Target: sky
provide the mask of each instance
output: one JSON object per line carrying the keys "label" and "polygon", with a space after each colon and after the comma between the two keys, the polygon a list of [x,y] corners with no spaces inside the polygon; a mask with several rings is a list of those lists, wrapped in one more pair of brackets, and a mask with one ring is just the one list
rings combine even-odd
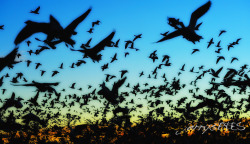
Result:
{"label": "sky", "polygon": [[[22,1],[16,0],[2,0],[0,3],[0,14],[1,16],[0,25],[4,25],[4,30],[0,30],[0,57],[4,56],[14,49],[14,42],[15,38],[19,32],[25,25],[25,21],[30,20],[38,22],[49,22],[49,16],[52,15],[59,21],[62,27],[66,27],[72,21],[91,7],[92,10],[86,19],[76,27],[77,35],[72,37],[76,42],[74,49],[79,49],[80,45],[92,38],[90,45],[93,46],[115,30],[114,42],[120,38],[119,48],[107,48],[101,52],[103,56],[99,63],[93,63],[90,59],[86,59],[87,64],[81,66],[74,69],[70,68],[71,64],[82,58],[82,54],[77,52],[73,52],[62,43],[58,45],[56,50],[43,51],[39,56],[31,55],[30,57],[27,51],[31,49],[37,49],[42,43],[35,41],[35,37],[41,39],[45,39],[45,35],[40,33],[34,35],[27,39],[33,43],[28,47],[24,41],[19,46],[19,51],[22,55],[20,60],[25,61],[29,59],[33,61],[28,69],[25,63],[16,64],[13,70],[6,68],[0,73],[1,76],[7,73],[13,76],[18,72],[23,72],[26,79],[30,82],[33,80],[40,82],[60,82],[57,90],[69,87],[72,83],[76,82],[76,88],[83,87],[83,92],[68,90],[68,93],[73,93],[82,94],[93,90],[88,90],[86,86],[91,85],[95,88],[105,80],[105,74],[113,74],[119,77],[120,73],[119,71],[125,69],[129,71],[127,75],[128,78],[126,82],[134,85],[138,83],[142,84],[147,82],[152,86],[164,83],[160,78],[156,80],[146,78],[160,62],[160,60],[154,63],[148,57],[155,49],[160,59],[164,55],[170,55],[171,67],[164,67],[159,74],[159,78],[164,72],[169,80],[173,79],[177,74],[182,65],[186,64],[186,71],[179,77],[183,83],[188,83],[197,77],[187,71],[194,66],[197,71],[199,66],[203,65],[207,69],[212,68],[216,70],[223,66],[225,67],[223,73],[227,73],[226,68],[234,68],[238,69],[243,65],[249,63],[249,59],[250,19],[249,0],[211,0],[212,4],[210,10],[198,20],[198,23],[203,22],[198,32],[204,39],[195,45],[183,38],[179,37],[160,43],[154,43],[163,37],[159,33],[175,31],[172,27],[167,24],[167,17],[179,18],[186,25],[188,25],[191,13],[199,7],[207,2],[207,0],[158,0],[154,1],[146,0],[128,0],[124,1],[110,0],[105,1],[101,0],[74,0],[70,1],[66,0],[26,0]],[[9,97],[12,92],[16,92],[21,96],[27,99],[35,95],[35,89],[12,86],[11,83],[5,82],[2,88],[7,88],[6,94],[2,98]],[[136,34],[142,34],[142,38],[137,40],[134,46],[140,51],[130,50],[125,50],[124,45],[124,41],[133,39]],[[218,49],[214,45],[207,49],[207,43],[212,37],[216,43],[221,40],[221,44],[223,49],[219,55],[213,52]],[[102,72],[101,66],[111,61],[111,58],[116,52],[119,60],[109,65],[109,69]],[[239,38],[242,38],[239,45],[227,52],[227,45]],[[86,33],[91,27],[91,23],[96,20],[100,20],[101,24],[95,27],[92,34]],[[211,76],[207,76],[204,81],[199,82],[199,88],[209,88],[208,81]],[[57,70],[63,61],[65,69],[59,71],[58,75],[51,77],[52,71]],[[34,10],[39,6],[41,7],[39,15],[31,14],[29,10]],[[187,89],[180,92],[179,96],[175,96],[176,99],[188,94]],[[216,64],[217,56],[224,56],[226,60]],[[42,65],[39,69],[35,70],[35,63],[40,61]],[[237,57],[239,60],[230,65],[231,57]],[[191,55],[193,49],[197,48],[201,51]],[[46,70],[44,76],[40,78],[40,70]],[[139,78],[139,74],[143,70],[145,74],[143,78]],[[219,37],[220,30],[228,31]],[[124,52],[130,52],[127,58],[124,58]],[[110,87],[115,80],[106,84]],[[233,95],[232,99],[237,99],[240,97]],[[231,94],[231,88],[226,91]],[[243,95],[241,97],[247,97]]]}

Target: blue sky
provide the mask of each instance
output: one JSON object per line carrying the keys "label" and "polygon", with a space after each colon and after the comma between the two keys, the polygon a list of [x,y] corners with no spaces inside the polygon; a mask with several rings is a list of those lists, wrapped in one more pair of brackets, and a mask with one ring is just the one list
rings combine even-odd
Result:
{"label": "blue sky", "polygon": [[[249,63],[250,18],[249,0],[212,0],[212,5],[210,9],[198,22],[203,22],[198,32],[203,38],[200,43],[194,44],[180,37],[160,43],[153,43],[161,39],[161,33],[175,30],[167,24],[167,17],[173,17],[178,18],[187,26],[192,12],[208,1],[206,0],[158,0],[154,1],[144,0],[128,0],[124,1],[110,0],[105,1],[101,0],[75,0],[71,1],[65,0],[27,0],[23,1],[15,0],[10,1],[2,0],[0,3],[0,14],[1,16],[0,25],[4,24],[4,30],[0,32],[0,56],[4,56],[14,48],[14,39],[19,32],[25,25],[25,21],[30,20],[40,22],[49,22],[49,15],[53,15],[60,23],[64,28],[73,20],[83,13],[92,6],[92,10],[88,17],[75,29],[79,33],[72,38],[76,41],[75,49],[79,49],[80,45],[92,37],[91,46],[93,46],[114,30],[116,31],[113,41],[120,39],[119,49],[109,48],[102,52],[103,60],[99,63],[94,63],[90,60],[86,58],[87,64],[75,69],[68,68],[71,64],[82,58],[82,54],[77,52],[73,52],[63,44],[58,45],[56,50],[45,51],[37,56],[33,55],[29,56],[27,51],[31,49],[37,49],[37,46],[42,44],[35,41],[34,37],[45,38],[45,34],[36,34],[26,40],[32,40],[31,46],[29,48],[24,41],[20,46],[19,50],[22,55],[22,61],[29,59],[33,61],[30,67],[26,69],[26,63],[17,64],[11,72],[6,67],[0,75],[8,73],[14,76],[16,72],[22,71],[28,81],[36,80],[42,82],[60,82],[58,90],[69,87],[71,83],[76,82],[76,87],[82,87],[87,93],[87,85],[92,85],[96,87],[104,80],[107,73],[119,76],[119,71],[126,68],[129,72],[127,75],[129,83],[134,84],[147,82],[151,85],[157,85],[162,84],[162,80],[149,80],[145,77],[159,64],[160,60],[154,63],[148,57],[150,53],[156,50],[159,58],[166,54],[170,56],[171,67],[163,68],[157,77],[160,77],[164,72],[170,80],[175,76],[183,64],[185,63],[187,71],[180,76],[183,83],[188,83],[197,76],[186,72],[193,67],[197,70],[198,66],[204,65],[206,69],[213,68],[218,70],[221,66],[225,66],[223,74],[226,68],[235,68],[239,69],[242,65]],[[35,95],[34,88],[13,87],[7,81],[3,87],[10,89],[6,93],[4,97],[8,97],[12,91],[16,91],[22,96],[28,98]],[[227,59],[215,65],[218,54],[214,53],[217,47],[213,46],[207,49],[207,42],[213,37],[216,44],[220,39],[223,50],[221,54]],[[137,51],[124,49],[124,40],[132,40],[136,34],[142,34],[142,39],[138,39],[134,45],[141,50]],[[109,62],[116,52],[119,60],[109,65],[109,69],[102,72],[101,66]],[[238,38],[242,38],[239,45],[227,52],[227,45]],[[63,61],[65,68],[56,77],[51,78],[52,71],[57,69]],[[92,21],[101,20],[100,25],[96,26],[92,35],[86,32],[91,26]],[[32,10],[36,9],[39,5],[41,7],[39,16],[29,13]],[[35,70],[34,62],[40,62],[43,64],[40,69]],[[207,81],[203,81],[198,84],[205,88],[209,87]],[[199,48],[201,51],[191,56],[192,49]],[[232,64],[230,62],[232,57],[238,57],[239,60]],[[47,71],[41,80],[40,70],[45,70]],[[124,55],[124,51],[129,51],[130,54],[125,60]],[[145,76],[139,79],[139,74],[143,69]],[[219,37],[218,36],[220,30],[228,31]],[[188,95],[184,90],[181,94]],[[107,84],[111,86],[113,81]],[[207,76],[207,80],[212,77]],[[230,93],[231,89],[227,91]]]}

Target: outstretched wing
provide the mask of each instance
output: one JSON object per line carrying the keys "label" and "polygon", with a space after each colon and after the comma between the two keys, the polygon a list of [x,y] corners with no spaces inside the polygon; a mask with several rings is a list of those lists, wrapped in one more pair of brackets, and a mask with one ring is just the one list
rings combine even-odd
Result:
{"label": "outstretched wing", "polygon": [[65,32],[71,35],[73,34],[75,29],[78,25],[79,24],[87,17],[91,10],[91,8],[89,8],[85,13],[80,16],[72,22],[63,30],[67,31]]}
{"label": "outstretched wing", "polygon": [[90,50],[92,50],[90,51],[96,54],[100,52],[102,50],[104,50],[105,46],[109,45],[110,44],[113,37],[114,37],[115,31],[112,32],[112,33],[105,38],[91,49],[87,49]]}
{"label": "outstretched wing", "polygon": [[119,80],[113,84],[112,92],[113,91],[114,92],[118,92],[118,90],[124,83],[127,77],[124,78],[120,80]]}
{"label": "outstretched wing", "polygon": [[166,40],[171,39],[173,38],[181,35],[181,32],[178,30],[177,30],[173,32],[164,37],[155,43],[158,43]]}
{"label": "outstretched wing", "polygon": [[1,72],[3,68],[4,70],[4,67],[8,65],[15,60],[15,58],[17,54],[18,48],[15,48],[15,49],[11,51],[8,55],[3,58],[0,59],[0,70]]}
{"label": "outstretched wing", "polygon": [[39,32],[43,32],[43,33],[47,34],[49,30],[49,24],[47,23],[39,23],[31,21],[27,21],[26,23],[25,21],[26,25],[19,33],[16,38],[14,42],[15,44],[16,45],[20,43],[32,35]]}
{"label": "outstretched wing", "polygon": [[5,58],[7,60],[14,60],[17,54],[18,48],[16,48],[10,52]]}
{"label": "outstretched wing", "polygon": [[191,18],[189,23],[189,27],[195,28],[196,24],[198,19],[206,13],[209,9],[211,5],[211,1],[208,1],[208,2],[200,7],[192,13]]}

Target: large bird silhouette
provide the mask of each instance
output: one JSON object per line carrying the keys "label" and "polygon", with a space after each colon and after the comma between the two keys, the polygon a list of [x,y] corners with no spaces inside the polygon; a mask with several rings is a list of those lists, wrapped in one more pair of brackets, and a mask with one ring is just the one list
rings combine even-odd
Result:
{"label": "large bird silhouette", "polygon": [[13,64],[19,63],[21,61],[15,61],[15,59],[17,55],[18,48],[15,48],[15,49],[11,51],[8,55],[2,58],[0,58],[0,73],[7,65],[7,67],[12,68],[13,68]]}
{"label": "large bird silhouette", "polygon": [[196,25],[198,19],[206,13],[209,9],[211,5],[211,1],[208,1],[208,2],[193,12],[191,16],[190,21],[188,26],[184,26],[184,24],[177,19],[173,18],[168,18],[169,24],[171,26],[175,28],[177,30],[173,32],[168,34],[158,41],[157,42],[157,43],[160,42],[182,35],[183,37],[189,41],[193,42],[195,45],[195,42],[200,41],[201,38],[202,40],[202,36],[198,35],[195,31],[197,30],[197,26],[200,24]]}
{"label": "large bird silhouette", "polygon": [[87,17],[91,10],[91,8],[84,13],[72,22],[65,28],[63,29],[59,22],[51,15],[50,18],[50,22],[48,23],[44,23],[34,22],[29,20],[25,22],[26,24],[26,25],[19,33],[16,38],[14,42],[16,45],[20,43],[34,34],[37,33],[41,32],[46,34],[47,35],[47,39],[44,41],[50,42],[54,39],[56,38],[58,39],[55,44],[59,44],[58,43],[63,41],[71,45],[72,47],[75,43],[75,41],[71,39],[72,34],[73,35],[76,35],[75,28]]}

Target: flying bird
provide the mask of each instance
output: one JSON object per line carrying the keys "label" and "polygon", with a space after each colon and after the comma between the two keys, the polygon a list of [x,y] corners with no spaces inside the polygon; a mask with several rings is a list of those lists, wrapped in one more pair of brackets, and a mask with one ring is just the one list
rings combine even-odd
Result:
{"label": "flying bird", "polygon": [[226,59],[222,56],[218,56],[216,63],[217,65],[220,60],[224,60]]}
{"label": "flying bird", "polygon": [[72,47],[75,43],[75,41],[71,39],[72,34],[73,35],[76,35],[75,28],[87,17],[91,10],[91,8],[87,10],[87,11],[72,22],[65,28],[62,28],[62,27],[58,21],[51,15],[50,18],[50,22],[48,23],[44,23],[34,22],[29,20],[25,22],[26,24],[26,25],[18,34],[14,42],[15,44],[16,45],[17,45],[32,35],[40,32],[44,33],[47,35],[47,39],[44,41],[50,42],[54,39],[56,38],[60,39],[56,41],[53,43],[57,44],[63,41],[66,43],[70,44]]}
{"label": "flying bird", "polygon": [[99,62],[101,60],[102,56],[103,55],[99,54],[102,50],[104,50],[105,47],[110,45],[111,43],[111,41],[115,34],[115,31],[114,31],[110,34],[100,42],[92,48],[91,49],[83,48],[83,50],[78,50],[70,49],[73,51],[78,51],[84,54],[84,58],[87,58],[88,57],[92,59],[94,63],[95,61]]}
{"label": "flying bird", "polygon": [[39,14],[40,6],[38,6],[34,11],[32,10],[31,9],[30,13]]}
{"label": "flying bird", "polygon": [[7,66],[9,68],[13,68],[13,65],[18,63],[22,61],[15,61],[15,59],[17,55],[18,48],[16,48],[9,53],[9,54],[4,57],[0,58],[0,72]]}
{"label": "flying bird", "polygon": [[191,55],[194,54],[194,53],[199,51],[199,49],[193,49],[192,53],[191,54]]}
{"label": "flying bird", "polygon": [[212,37],[211,39],[208,43],[207,49],[208,48],[213,44],[214,44],[213,39]]}
{"label": "flying bird", "polygon": [[219,34],[219,36],[220,36],[227,31],[223,30],[221,30]]}
{"label": "flying bird", "polygon": [[184,26],[184,24],[177,19],[173,18],[168,18],[169,24],[171,26],[175,28],[177,30],[165,36],[156,43],[160,42],[182,35],[183,37],[189,41],[190,41],[195,44],[195,42],[200,41],[201,38],[202,40],[202,36],[199,35],[195,32],[197,28],[196,27],[197,20],[205,14],[209,9],[211,5],[211,1],[208,1],[208,2],[200,7],[192,13],[189,24],[188,26]]}
{"label": "flying bird", "polygon": [[231,63],[233,63],[236,59],[238,62],[238,58],[234,57],[232,57]]}

